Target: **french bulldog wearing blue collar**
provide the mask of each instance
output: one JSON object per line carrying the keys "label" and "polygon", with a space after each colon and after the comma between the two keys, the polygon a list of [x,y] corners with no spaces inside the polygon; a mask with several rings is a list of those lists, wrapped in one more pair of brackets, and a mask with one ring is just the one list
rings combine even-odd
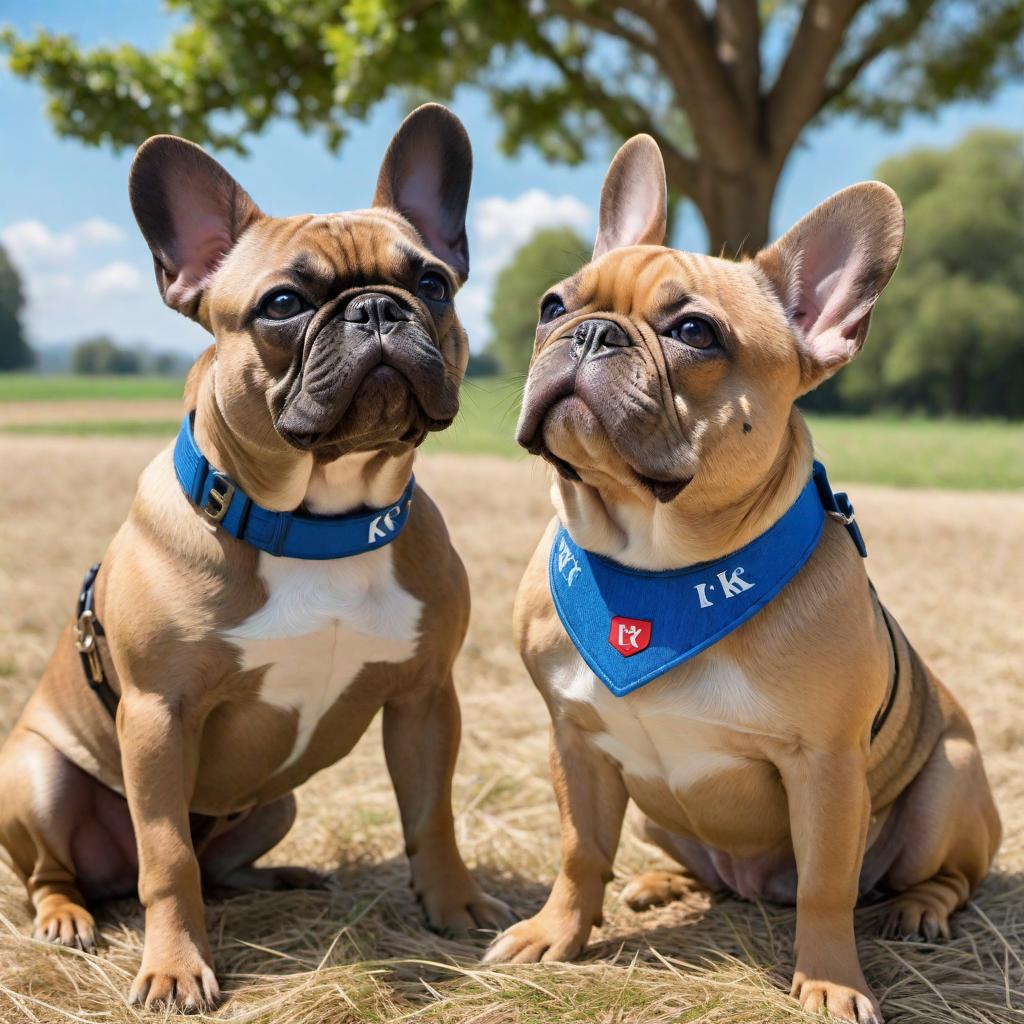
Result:
{"label": "french bulldog wearing blue collar", "polygon": [[561,868],[544,908],[495,939],[488,962],[571,959],[581,952],[600,917],[628,799],[644,813],[646,835],[680,864],[677,871],[648,871],[628,885],[624,898],[638,910],[679,897],[692,877],[710,888],[797,905],[794,994],[805,1009],[852,1021],[879,1022],[882,1015],[857,962],[853,912],[858,899],[892,895],[889,925],[896,932],[935,938],[949,933],[949,918],[988,871],[1000,839],[1000,824],[970,723],[957,702],[922,662],[871,587],[862,561],[863,543],[844,495],[833,495],[795,401],[855,356],[864,342],[873,305],[895,269],[903,239],[903,215],[897,196],[880,182],[857,185],[834,195],[753,260],[735,262],[666,249],[665,171],[655,141],[639,135],[619,150],[604,183],[593,261],[544,297],[518,433],[519,443],[554,465],[554,519],[531,561],[518,594],[514,619],[523,658],[553,717],[552,776],[561,815]]}
{"label": "french bulldog wearing blue collar", "polygon": [[471,177],[470,144],[462,124],[445,108],[428,104],[409,115],[386,151],[371,209],[276,219],[264,214],[219,164],[190,142],[162,135],[141,146],[131,170],[130,195],[166,303],[204,325],[216,339],[190,372],[179,438],[145,468],[126,521],[83,586],[78,608],[27,707],[0,752],[0,838],[34,905],[36,937],[87,950],[96,943],[90,903],[137,892],[145,909],[145,946],[129,1000],[147,1007],[197,1012],[220,999],[205,922],[201,882],[237,887],[294,887],[316,880],[305,868],[255,868],[252,862],[279,843],[296,819],[295,787],[346,755],[381,710],[386,758],[398,800],[414,888],[431,926],[444,929],[499,928],[513,920],[504,904],[481,891],[455,847],[450,784],[459,740],[459,711],[451,673],[469,618],[467,577],[438,510],[411,477],[415,450],[428,433],[452,423],[469,348],[452,299],[469,271],[464,219]]}

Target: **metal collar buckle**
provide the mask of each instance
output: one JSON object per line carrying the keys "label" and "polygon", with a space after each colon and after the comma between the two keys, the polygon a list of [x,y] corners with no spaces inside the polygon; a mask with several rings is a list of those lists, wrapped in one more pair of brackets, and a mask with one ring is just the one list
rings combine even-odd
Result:
{"label": "metal collar buckle", "polygon": [[212,522],[219,523],[226,514],[237,486],[224,474],[215,471],[213,475],[213,482],[209,491],[206,502],[202,510]]}
{"label": "metal collar buckle", "polygon": [[104,678],[102,663],[100,659],[97,643],[96,623],[95,616],[92,610],[86,610],[79,617],[74,627],[74,640],[77,651],[87,659],[91,679],[95,683],[102,683]]}
{"label": "metal collar buckle", "polygon": [[836,510],[826,510],[828,515],[843,525],[848,527],[855,522],[855,517],[853,513],[845,514],[843,512]]}

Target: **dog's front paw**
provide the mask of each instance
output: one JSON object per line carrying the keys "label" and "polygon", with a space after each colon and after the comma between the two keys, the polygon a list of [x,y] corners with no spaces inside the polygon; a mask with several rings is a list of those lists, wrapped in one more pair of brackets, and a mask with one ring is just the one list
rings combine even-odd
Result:
{"label": "dog's front paw", "polygon": [[456,887],[438,885],[417,894],[425,913],[428,925],[432,930],[440,932],[466,932],[476,930],[500,931],[515,922],[516,918],[510,908],[502,901],[487,894],[471,881],[468,885]]}
{"label": "dog's front paw", "polygon": [[808,979],[799,974],[794,978],[792,994],[800,1003],[802,1008],[809,1013],[820,1014],[825,1010],[831,1017],[860,1024],[883,1024],[883,1017],[877,1003],[865,984],[861,989],[824,981]]}
{"label": "dog's front paw", "polygon": [[170,1010],[174,1012],[193,1013],[214,1009],[221,1000],[219,986],[212,967],[197,949],[185,940],[185,947],[177,957],[167,957],[144,952],[142,966],[131,987],[128,1000],[130,1005],[139,1005],[152,1010]]}
{"label": "dog's front paw", "polygon": [[482,962],[487,964],[506,963],[526,963],[544,961],[568,961],[576,958],[586,946],[592,925],[581,923],[577,915],[564,913],[545,908],[532,918],[517,923],[495,939],[486,952]]}

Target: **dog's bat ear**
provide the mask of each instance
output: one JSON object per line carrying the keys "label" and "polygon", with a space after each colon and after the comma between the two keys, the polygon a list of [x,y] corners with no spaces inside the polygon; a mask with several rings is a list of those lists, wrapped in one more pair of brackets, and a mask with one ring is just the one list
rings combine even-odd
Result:
{"label": "dog's bat ear", "polygon": [[263,215],[245,191],[219,163],[194,144],[174,136],[162,135],[149,138],[137,151],[129,175],[130,203],[141,231],[152,252],[158,287],[167,305],[194,319],[201,320],[200,301],[205,287],[225,254],[233,247],[243,232]]}
{"label": "dog's bat ear", "polygon": [[904,212],[895,191],[877,180],[845,188],[818,206],[777,241],[754,258],[772,285],[799,337],[801,349],[802,390],[807,392],[857,355],[867,335],[872,308],[896,268],[904,237]]}
{"label": "dog's bat ear", "polygon": [[621,147],[613,159],[602,186],[598,232],[593,253],[594,259],[615,248],[641,244],[664,245],[667,231],[667,190],[664,163],[660,149],[652,136],[641,134],[631,138]]}
{"label": "dog's bat ear", "polygon": [[469,274],[469,256],[465,222],[472,175],[472,152],[469,137],[461,121],[445,107],[431,103],[420,106],[407,116],[391,141],[383,160],[373,201],[373,206],[390,208],[400,213],[416,228],[427,247],[464,281]]}

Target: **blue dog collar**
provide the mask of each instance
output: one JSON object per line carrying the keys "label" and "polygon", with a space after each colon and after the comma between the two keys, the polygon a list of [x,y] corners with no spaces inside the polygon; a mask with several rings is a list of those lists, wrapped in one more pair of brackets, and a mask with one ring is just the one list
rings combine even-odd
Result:
{"label": "blue dog collar", "polygon": [[843,522],[863,558],[867,553],[847,495],[832,493],[824,466],[815,461],[812,475],[794,503],[772,527],[742,548],[718,560],[674,570],[655,572],[632,569],[577,546],[563,526],[555,533],[549,558],[549,584],[555,607],[568,636],[588,666],[617,697],[628,694],[703,651],[739,627],[773,599],[808,560],[820,538],[826,513]]}
{"label": "blue dog collar", "polygon": [[270,555],[311,560],[323,560],[347,557],[383,547],[398,537],[408,518],[415,481],[413,476],[394,506],[367,512],[332,516],[316,516],[299,512],[277,512],[256,504],[225,474],[213,468],[200,450],[194,438],[191,412],[184,419],[175,444],[173,459],[177,479],[187,497],[202,514],[232,536]]}

